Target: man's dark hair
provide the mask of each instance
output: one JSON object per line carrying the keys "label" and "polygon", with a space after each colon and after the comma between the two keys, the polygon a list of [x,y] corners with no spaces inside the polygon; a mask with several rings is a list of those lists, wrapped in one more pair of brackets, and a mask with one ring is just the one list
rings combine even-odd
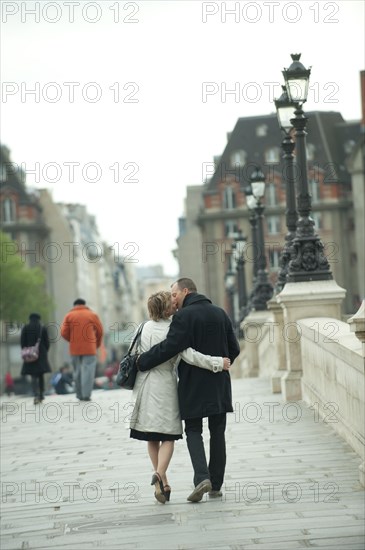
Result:
{"label": "man's dark hair", "polygon": [[179,279],[173,284],[177,284],[180,290],[182,290],[185,288],[186,288],[190,291],[188,292],[197,292],[197,288],[194,282],[189,278],[184,277]]}
{"label": "man's dark hair", "polygon": [[38,320],[38,322],[41,318],[41,315],[38,313],[31,313],[29,316],[29,320]]}
{"label": "man's dark hair", "polygon": [[79,298],[75,300],[73,304],[74,306],[79,305],[85,305],[86,303],[87,302],[83,299]]}

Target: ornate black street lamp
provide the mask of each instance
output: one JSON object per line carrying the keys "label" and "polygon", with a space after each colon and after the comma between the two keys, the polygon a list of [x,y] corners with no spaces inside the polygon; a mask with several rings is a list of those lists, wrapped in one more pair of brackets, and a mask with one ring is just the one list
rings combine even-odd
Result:
{"label": "ornate black street lamp", "polygon": [[246,202],[250,213],[249,220],[251,227],[252,242],[253,254],[253,284],[255,281],[257,276],[258,266],[257,264],[258,260],[257,250],[258,250],[257,225],[257,218],[256,214],[255,209],[257,205],[257,201],[253,195],[251,185],[247,185],[244,190],[246,197]]}
{"label": "ornate black street lamp", "polygon": [[228,314],[232,322],[233,326],[235,326],[235,310],[234,305],[235,283],[235,273],[231,269],[229,265],[227,271],[225,275],[225,286],[228,298],[229,310]]}
{"label": "ornate black street lamp", "polygon": [[256,214],[255,209],[257,205],[257,201],[253,195],[251,185],[249,185],[244,188],[244,190],[246,197],[246,203],[248,207],[250,215],[249,220],[251,227],[251,231],[253,254],[253,260],[252,283],[252,289],[247,299],[246,305],[243,309],[242,314],[242,320],[246,317],[252,308],[252,299],[257,276],[258,268],[258,247],[257,224],[257,218]]}
{"label": "ornate black street lamp", "polygon": [[[254,285],[253,291],[250,302],[252,309],[258,311],[267,310],[267,301],[270,300],[273,294],[273,286],[269,281],[266,266],[267,265],[264,244],[263,217],[264,207],[261,202],[265,192],[265,177],[259,167],[256,167],[250,178],[251,183],[252,195],[256,202],[255,210],[257,219],[257,241],[259,254],[257,261],[257,274]],[[253,201],[248,194],[247,198],[253,206]]]}
{"label": "ornate black street lamp", "polygon": [[241,230],[240,228],[235,238],[235,242],[231,245],[234,252],[234,256],[236,265],[237,279],[238,298],[239,314],[239,321],[241,321],[244,309],[247,303],[247,293],[246,288],[245,269],[244,248],[246,241],[246,239]]}
{"label": "ornate black street lamp", "polygon": [[275,100],[279,124],[283,134],[283,140],[281,146],[284,154],[283,155],[284,164],[283,169],[283,177],[286,187],[286,224],[288,231],[285,237],[285,243],[280,256],[280,269],[275,291],[279,293],[285,285],[287,278],[289,262],[293,254],[292,247],[292,242],[295,236],[297,220],[298,216],[296,208],[295,189],[294,162],[294,155],[293,153],[295,146],[290,134],[292,127],[291,118],[293,117],[295,106],[289,98],[285,86],[282,86],[283,92],[279,99]]}
{"label": "ornate black street lamp", "polygon": [[288,69],[283,70],[289,101],[296,105],[295,117],[290,120],[295,130],[297,175],[297,186],[298,190],[297,205],[299,216],[297,224],[295,237],[292,241],[292,255],[288,267],[287,282],[294,282],[318,280],[332,280],[332,275],[328,261],[324,254],[324,247],[319,237],[314,230],[314,220],[310,217],[311,209],[311,197],[308,186],[306,142],[306,129],[307,119],[304,115],[302,105],[307,99],[310,70],[305,68],[300,61],[300,54],[291,54],[293,62]]}

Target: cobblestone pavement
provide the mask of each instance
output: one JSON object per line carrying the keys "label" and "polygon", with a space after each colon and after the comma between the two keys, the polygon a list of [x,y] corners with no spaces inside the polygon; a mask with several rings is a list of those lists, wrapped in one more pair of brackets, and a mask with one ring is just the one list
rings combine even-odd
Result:
{"label": "cobblestone pavement", "polygon": [[93,391],[93,402],[80,404],[73,396],[49,396],[41,406],[34,406],[30,398],[2,398],[1,455],[2,486],[1,550],[22,549],[51,549],[89,550],[94,548],[115,549],[199,549],[270,550],[317,548],[323,550],[364,549],[364,491],[358,481],[359,456],[332,430],[331,423],[336,421],[335,407],[330,407],[326,423],[318,417],[316,407],[308,408],[303,402],[283,403],[281,397],[271,393],[269,379],[236,379],[232,381],[235,412],[227,416],[227,464],[223,498],[213,500],[203,499],[199,504],[188,503],[186,498],[192,489],[192,471],[185,440],[177,442],[169,473],[172,488],[171,501],[163,506],[155,501],[150,483],[152,471],[145,443],[129,439],[128,422],[132,410],[131,393],[125,390]]}

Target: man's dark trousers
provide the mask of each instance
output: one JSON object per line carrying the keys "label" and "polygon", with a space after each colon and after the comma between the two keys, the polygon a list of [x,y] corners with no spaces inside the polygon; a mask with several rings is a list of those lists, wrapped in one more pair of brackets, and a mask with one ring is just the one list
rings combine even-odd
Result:
{"label": "man's dark trousers", "polygon": [[225,431],[226,425],[226,413],[214,415],[208,417],[208,425],[210,433],[210,454],[209,467],[207,463],[202,435],[203,429],[203,418],[185,419],[185,431],[187,439],[187,444],[194,472],[194,485],[196,486],[204,480],[210,479],[212,484],[212,490],[219,490],[223,483],[226,461]]}

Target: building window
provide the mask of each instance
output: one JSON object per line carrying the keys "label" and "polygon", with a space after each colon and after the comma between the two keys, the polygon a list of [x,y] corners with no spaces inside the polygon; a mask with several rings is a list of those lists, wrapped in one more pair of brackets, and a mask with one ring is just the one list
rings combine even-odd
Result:
{"label": "building window", "polygon": [[280,233],[280,217],[278,216],[268,216],[267,218],[267,222],[268,234],[272,235]]}
{"label": "building window", "polygon": [[352,152],[356,144],[354,140],[347,140],[344,145],[344,150],[347,155],[350,155]]}
{"label": "building window", "polygon": [[187,230],[186,225],[187,227],[187,221],[185,217],[180,217],[178,221],[179,225],[179,236],[181,237],[185,235]]}
{"label": "building window", "polygon": [[230,157],[230,163],[231,167],[236,167],[234,166],[238,165],[242,168],[244,166],[246,162],[247,154],[244,150],[237,150],[232,153]]}
{"label": "building window", "polygon": [[15,202],[13,199],[9,198],[5,198],[3,201],[2,206],[2,219],[3,223],[10,223],[15,221],[16,217],[16,211]]}
{"label": "building window", "polygon": [[266,124],[263,124],[256,127],[256,137],[264,137],[267,135],[268,127]]}
{"label": "building window", "polygon": [[311,195],[312,199],[312,203],[318,203],[320,199],[320,189],[319,182],[313,179],[312,178],[309,182],[309,191]]}
{"label": "building window", "polygon": [[277,147],[273,147],[265,151],[265,161],[268,163],[278,163],[280,159],[280,149]]}
{"label": "building window", "polygon": [[1,163],[3,164],[0,164],[0,182],[5,182],[7,178],[7,173],[5,164]]}
{"label": "building window", "polygon": [[315,223],[315,228],[318,229],[323,229],[322,214],[319,212],[312,212],[311,215]]}
{"label": "building window", "polygon": [[315,149],[316,149],[314,145],[310,143],[307,143],[306,149],[307,153],[307,160],[309,161],[313,161],[315,156]]}
{"label": "building window", "polygon": [[267,186],[265,194],[265,200],[267,205],[269,206],[273,206],[277,205],[276,186],[272,183],[268,185]]}
{"label": "building window", "polygon": [[269,264],[272,269],[277,269],[277,271],[280,267],[280,251],[278,250],[273,249],[269,249]]}
{"label": "building window", "polygon": [[236,208],[236,199],[235,194],[232,188],[233,187],[227,187],[224,189],[223,196],[223,205],[224,209],[232,209]]}
{"label": "building window", "polygon": [[228,220],[226,221],[225,222],[225,237],[228,238],[235,238],[238,232],[238,226],[236,222],[232,220]]}

